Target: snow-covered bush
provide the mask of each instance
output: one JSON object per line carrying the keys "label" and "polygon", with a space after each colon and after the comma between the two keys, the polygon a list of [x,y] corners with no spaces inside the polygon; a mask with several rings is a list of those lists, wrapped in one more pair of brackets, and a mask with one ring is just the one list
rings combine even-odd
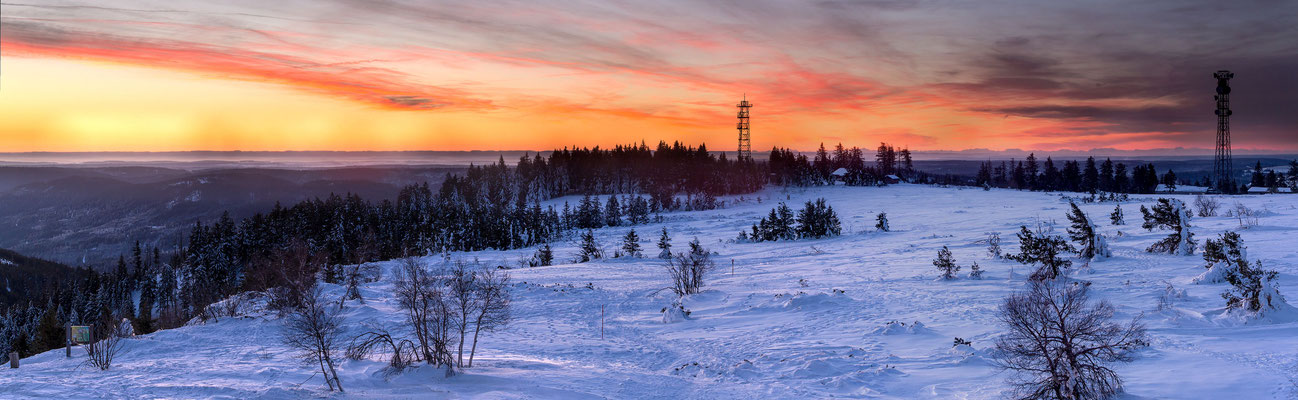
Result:
{"label": "snow-covered bush", "polygon": [[1208,269],[1192,280],[1195,283],[1222,283],[1227,282],[1227,277],[1237,273],[1241,265],[1247,266],[1246,248],[1241,243],[1238,233],[1228,231],[1220,235],[1219,239],[1208,239],[1205,244],[1202,256],[1205,261],[1204,268]]}
{"label": "snow-covered bush", "polygon": [[1027,291],[1011,295],[1000,307],[999,318],[1009,331],[996,341],[995,365],[1015,373],[1008,382],[1016,389],[1016,397],[1022,399],[1107,399],[1122,391],[1122,381],[1109,364],[1132,361],[1134,350],[1147,345],[1145,329],[1136,319],[1126,324],[1112,322],[1115,307],[1104,301],[1093,304],[1089,301],[1088,285],[1059,283],[1051,281],[1032,281]]}
{"label": "snow-covered bush", "polygon": [[663,323],[675,323],[687,320],[691,312],[685,308],[679,299],[672,303],[672,305],[665,307],[660,311],[663,313]]}
{"label": "snow-covered bush", "polygon": [[1071,239],[1078,244],[1078,254],[1085,259],[1107,258],[1111,255],[1105,238],[1097,232],[1097,227],[1081,209],[1074,203],[1070,202],[1071,211],[1067,216],[1071,224],[1067,231]]}
{"label": "snow-covered bush", "polygon": [[1027,265],[1039,265],[1039,269],[1031,275],[1031,280],[1047,280],[1054,279],[1062,273],[1062,269],[1071,267],[1071,261],[1060,258],[1060,254],[1073,250],[1062,237],[1034,233],[1025,226],[1021,226],[1020,231],[1017,235],[1020,241],[1020,253],[1008,255],[1008,259]]}
{"label": "snow-covered bush", "polygon": [[1236,202],[1233,209],[1228,212],[1228,216],[1236,218],[1241,229],[1245,229],[1254,226],[1258,225],[1258,213],[1239,202]]}
{"label": "snow-covered bush", "polygon": [[1192,255],[1197,245],[1193,239],[1193,234],[1190,230],[1190,213],[1181,200],[1160,198],[1155,206],[1151,210],[1142,206],[1141,210],[1144,220],[1142,227],[1149,230],[1158,229],[1166,229],[1173,230],[1172,234],[1148,247],[1146,251],[1153,253],[1165,253],[1183,255]]}
{"label": "snow-covered bush", "polygon": [[876,217],[876,223],[875,228],[882,232],[890,232],[890,226],[885,212],[880,212]]}
{"label": "snow-covered bush", "polygon": [[1246,263],[1241,265],[1236,273],[1226,275],[1226,281],[1233,286],[1221,295],[1227,302],[1227,310],[1238,310],[1254,315],[1260,315],[1270,311],[1288,307],[1284,298],[1279,292],[1275,282],[1277,271],[1264,269],[1259,261],[1252,266]]}
{"label": "snow-covered bush", "polygon": [[956,278],[956,272],[959,272],[960,266],[956,265],[954,261],[951,253],[947,247],[943,246],[941,250],[938,251],[937,258],[931,263],[942,273],[941,278],[945,280],[951,280]]}
{"label": "snow-covered bush", "polygon": [[549,243],[543,243],[533,255],[528,262],[528,265],[532,267],[543,266],[552,266],[554,257],[552,248]]}

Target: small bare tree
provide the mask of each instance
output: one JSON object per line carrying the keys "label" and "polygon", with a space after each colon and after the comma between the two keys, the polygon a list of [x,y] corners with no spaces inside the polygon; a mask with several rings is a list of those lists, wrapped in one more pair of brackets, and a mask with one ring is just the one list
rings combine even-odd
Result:
{"label": "small bare tree", "polygon": [[474,322],[474,317],[479,311],[480,305],[476,298],[477,276],[468,263],[457,260],[449,270],[446,279],[447,292],[453,313],[453,327],[458,335],[456,361],[456,367],[465,368],[463,353],[466,340],[465,340],[470,324]]}
{"label": "small bare tree", "polygon": [[283,338],[285,344],[298,351],[298,357],[308,364],[317,364],[325,380],[331,391],[336,390],[343,393],[343,387],[335,369],[335,354],[338,348],[337,343],[343,321],[337,308],[328,306],[324,300],[321,289],[317,286],[307,290],[304,294],[301,307],[291,310],[286,317]]}
{"label": "small bare tree", "polygon": [[1210,197],[1202,195],[1197,195],[1195,199],[1194,204],[1197,210],[1197,215],[1200,217],[1215,217],[1221,204],[1215,197]]}
{"label": "small bare tree", "polygon": [[87,354],[86,364],[103,371],[110,369],[115,358],[122,349],[122,344],[121,340],[123,336],[121,330],[118,325],[111,323],[104,324],[100,323],[94,327],[94,331],[99,332],[103,337],[97,341],[95,340],[82,346],[85,350]]}
{"label": "small bare tree", "polygon": [[485,331],[492,331],[507,324],[511,318],[510,308],[511,304],[511,298],[508,288],[510,277],[508,273],[493,269],[485,269],[477,272],[476,298],[479,303],[478,312],[474,325],[474,331],[468,366],[472,367],[480,332]]}
{"label": "small bare tree", "polygon": [[706,272],[712,269],[714,265],[707,250],[703,248],[697,238],[689,243],[690,253],[676,253],[668,263],[668,271],[673,283],[672,290],[679,296],[697,293],[703,285],[703,279]]}
{"label": "small bare tree", "polygon": [[407,322],[414,336],[421,357],[428,364],[445,367],[447,376],[454,374],[454,358],[450,349],[454,339],[451,333],[453,314],[452,308],[441,283],[442,277],[429,271],[416,257],[402,259],[396,272],[394,293],[402,310],[406,313]]}
{"label": "small bare tree", "polygon": [[1051,281],[1030,281],[1028,291],[1010,295],[1000,307],[999,318],[1010,331],[998,339],[996,345],[995,362],[998,367],[1015,372],[1009,383],[1016,388],[1016,399],[1108,399],[1122,391],[1122,381],[1115,371],[1109,367],[1110,363],[1131,361],[1133,351],[1147,345],[1145,330],[1138,317],[1127,324],[1111,323],[1115,308],[1105,301],[1090,305],[1088,284],[1058,283]]}

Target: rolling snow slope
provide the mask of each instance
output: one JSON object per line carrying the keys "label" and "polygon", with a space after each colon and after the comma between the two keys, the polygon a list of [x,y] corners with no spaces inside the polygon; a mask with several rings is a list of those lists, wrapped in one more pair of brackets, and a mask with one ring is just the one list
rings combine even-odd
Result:
{"label": "rolling snow slope", "polygon": [[[834,187],[797,190],[769,189],[717,211],[666,213],[664,222],[635,227],[647,254],[654,255],[659,230],[666,226],[678,251],[694,236],[716,254],[717,267],[708,277],[703,293],[685,298],[688,320],[665,324],[661,310],[674,300],[661,259],[624,259],[520,269],[517,262],[535,249],[451,254],[455,257],[513,267],[514,322],[500,331],[484,334],[474,367],[451,379],[425,366],[385,380],[381,360],[343,361],[339,372],[347,394],[329,394],[311,366],[299,364],[279,341],[280,322],[272,315],[249,309],[248,315],[130,338],[118,362],[107,373],[80,366],[84,353],[67,360],[60,349],[24,359],[20,370],[0,369],[0,398],[635,398],[795,398],[996,399],[1006,397],[1005,375],[989,365],[985,353],[1001,330],[994,312],[1004,296],[1022,288],[1029,267],[989,257],[981,241],[988,232],[1000,232],[1006,252],[1017,250],[1017,226],[1041,224],[1064,236],[1068,203],[1057,194],[897,185],[881,188]],[[1143,249],[1169,232],[1141,230],[1139,207],[1157,198],[1149,195],[1122,204],[1128,225],[1112,226],[1107,222],[1114,203],[1080,205],[1107,236],[1115,257],[1090,264],[1092,270],[1074,277],[1094,282],[1094,296],[1114,303],[1122,320],[1142,314],[1153,342],[1135,362],[1119,366],[1130,399],[1298,398],[1298,317],[1281,313],[1266,321],[1246,321],[1223,314],[1222,284],[1196,285],[1189,281],[1203,271],[1201,257],[1146,254]],[[1229,197],[1263,213],[1258,226],[1240,231],[1249,256],[1280,272],[1280,290],[1298,301],[1298,194]],[[782,200],[795,209],[816,197],[825,197],[843,221],[844,235],[831,239],[738,244],[732,240]],[[347,303],[347,337],[360,332],[364,321],[396,327],[402,317],[391,298],[391,273],[363,288],[366,304]],[[962,267],[976,261],[986,272],[983,279],[940,281],[931,261],[945,244]],[[1239,224],[1233,217],[1192,218],[1193,230],[1199,243]],[[603,247],[611,254],[629,227],[596,230]],[[1170,310],[1155,310],[1167,283],[1187,292]],[[556,262],[570,262],[579,243],[574,239],[555,245]],[[893,232],[874,232],[874,218],[878,212],[887,212]],[[972,347],[952,347],[953,336],[973,341]],[[606,309],[604,340],[599,333],[601,305]],[[330,299],[341,295],[340,287],[326,285]]]}

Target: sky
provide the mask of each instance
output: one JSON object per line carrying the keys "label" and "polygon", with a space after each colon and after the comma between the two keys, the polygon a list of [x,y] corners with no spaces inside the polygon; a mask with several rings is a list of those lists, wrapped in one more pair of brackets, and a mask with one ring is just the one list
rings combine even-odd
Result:
{"label": "sky", "polygon": [[532,0],[528,1],[329,0],[115,1],[6,0],[0,4],[0,152],[63,151],[314,150],[528,150],[665,141],[705,143],[714,151],[736,148],[735,105],[746,96],[752,103],[752,148],[815,149],[821,142],[873,148],[881,141],[917,150],[1014,149],[1047,150],[1213,148],[1215,135],[1213,71],[1234,71],[1232,137],[1235,149],[1298,151],[1298,2],[1288,1],[797,1],[789,0],[643,1]]}

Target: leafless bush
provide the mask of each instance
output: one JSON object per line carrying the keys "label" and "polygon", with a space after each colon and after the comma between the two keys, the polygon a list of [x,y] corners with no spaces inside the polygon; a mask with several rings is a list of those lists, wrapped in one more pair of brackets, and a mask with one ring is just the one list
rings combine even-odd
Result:
{"label": "leafless bush", "polygon": [[477,272],[477,282],[475,299],[479,302],[478,312],[475,318],[474,331],[468,367],[472,367],[480,332],[485,331],[492,331],[507,324],[511,318],[510,308],[511,304],[511,297],[508,289],[510,278],[509,273],[493,269],[484,269]]}
{"label": "leafless bush", "polygon": [[454,341],[451,329],[454,324],[452,307],[441,281],[443,277],[430,271],[416,258],[410,257],[401,260],[395,276],[395,294],[400,306],[407,316],[407,322],[415,337],[415,342],[420,355],[425,362],[437,366],[445,367],[447,376],[454,374],[454,358],[450,349]]}
{"label": "leafless bush", "polygon": [[327,263],[323,253],[313,252],[305,242],[296,238],[287,248],[275,252],[269,257],[253,263],[252,270],[249,275],[250,282],[247,287],[252,290],[265,290],[271,295],[267,306],[282,315],[303,305],[306,293],[314,288],[316,283],[316,273]]}
{"label": "leafless bush", "polygon": [[395,336],[380,326],[366,323],[367,331],[352,338],[345,352],[346,357],[355,360],[364,359],[373,354],[380,353],[389,357],[389,364],[384,374],[388,376],[401,372],[413,362],[420,359],[412,341]]}
{"label": "leafless bush", "polygon": [[110,323],[108,324],[99,324],[93,329],[104,337],[96,341],[92,337],[92,342],[82,346],[85,350],[87,354],[87,359],[85,363],[102,371],[109,370],[116,356],[121,352],[123,343],[121,341],[123,337],[121,330],[114,324]]}
{"label": "leafless bush", "polygon": [[298,356],[305,363],[318,365],[323,376],[331,391],[335,390],[343,392],[340,380],[336,372],[334,363],[338,337],[341,332],[342,319],[337,308],[329,307],[323,299],[321,288],[317,286],[306,290],[303,296],[301,307],[292,309],[286,317],[282,340],[286,345],[298,351]]}
{"label": "leafless bush", "polygon": [[1015,372],[1009,383],[1015,387],[1018,399],[1108,399],[1122,391],[1122,380],[1108,364],[1132,361],[1132,351],[1147,345],[1144,328],[1136,318],[1126,325],[1111,322],[1115,308],[1105,301],[1089,305],[1088,285],[1031,280],[1029,290],[1009,296],[1000,307],[999,319],[1009,328],[1009,332],[998,339],[996,345],[995,362],[998,367]]}
{"label": "leafless bush", "polygon": [[697,238],[689,243],[690,253],[677,253],[668,263],[668,271],[673,283],[672,290],[679,296],[697,293],[702,286],[705,273],[712,269],[714,265],[707,250],[703,248]]}
{"label": "leafless bush", "polygon": [[1220,203],[1217,198],[1199,195],[1195,199],[1194,204],[1197,210],[1197,215],[1200,217],[1212,217],[1216,216],[1221,204]]}
{"label": "leafless bush", "polygon": [[1228,212],[1228,215],[1236,218],[1241,228],[1246,228],[1258,225],[1258,213],[1239,202],[1235,202],[1233,209]]}

